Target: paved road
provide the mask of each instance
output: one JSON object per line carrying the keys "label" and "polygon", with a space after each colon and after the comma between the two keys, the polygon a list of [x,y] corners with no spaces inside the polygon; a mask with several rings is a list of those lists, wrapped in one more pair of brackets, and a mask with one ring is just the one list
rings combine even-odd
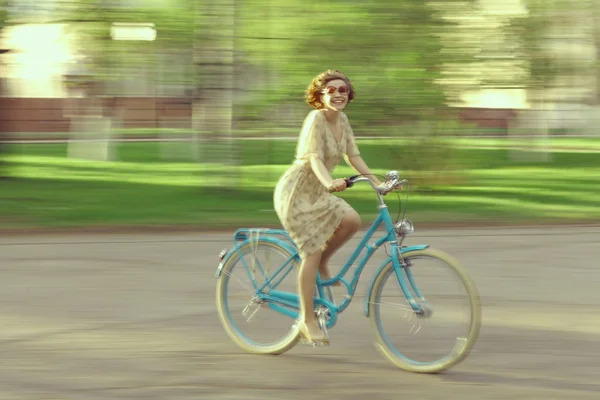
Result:
{"label": "paved road", "polygon": [[[431,376],[406,373],[393,367],[374,350],[368,325],[359,302],[354,302],[331,333],[332,345],[320,350],[300,346],[279,357],[258,357],[241,353],[224,334],[215,312],[213,275],[218,251],[229,243],[229,235],[115,235],[0,237],[0,399],[26,400],[158,399],[162,400],[199,399],[371,399],[599,399],[600,325],[599,227],[550,229],[430,230],[416,233],[410,243],[427,242],[460,258],[476,281],[483,299],[484,325],[476,349],[464,363],[444,374]],[[364,279],[359,287],[361,295],[368,280]],[[372,275],[373,264],[365,272]]]}

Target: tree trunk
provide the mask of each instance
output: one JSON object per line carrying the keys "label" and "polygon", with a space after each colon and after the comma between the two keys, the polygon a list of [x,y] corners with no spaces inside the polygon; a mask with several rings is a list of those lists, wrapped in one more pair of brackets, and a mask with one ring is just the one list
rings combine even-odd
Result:
{"label": "tree trunk", "polygon": [[[8,110],[6,110],[2,107],[0,107],[0,179],[5,180],[9,178],[8,163],[5,158],[8,154],[9,147],[4,141],[8,139],[8,132],[9,130],[6,122],[7,118]],[[4,79],[0,76],[0,98],[4,97],[4,92],[5,86]],[[0,66],[3,64],[0,62]]]}
{"label": "tree trunk", "polygon": [[237,182],[231,179],[235,177],[230,167],[237,164],[236,148],[233,138],[233,103],[236,0],[213,0],[208,2],[202,2],[202,7],[198,6],[196,40],[194,56],[199,81],[198,90],[194,99],[192,126],[197,136],[203,138],[196,144],[201,146],[199,160],[200,162],[222,165],[222,176],[229,178],[225,186],[235,187]]}
{"label": "tree trunk", "polygon": [[593,14],[594,31],[594,40],[596,56],[595,65],[596,70],[595,77],[595,94],[596,106],[600,106],[600,5],[598,1],[594,1],[592,10]]}

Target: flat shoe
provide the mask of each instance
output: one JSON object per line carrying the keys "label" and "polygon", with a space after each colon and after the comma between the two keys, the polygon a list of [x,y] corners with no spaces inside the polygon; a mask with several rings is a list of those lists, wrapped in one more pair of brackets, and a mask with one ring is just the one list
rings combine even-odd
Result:
{"label": "flat shoe", "polygon": [[297,326],[300,334],[304,339],[313,344],[320,344],[329,345],[329,338],[324,332],[319,329],[319,334],[312,336],[305,322],[297,322]]}

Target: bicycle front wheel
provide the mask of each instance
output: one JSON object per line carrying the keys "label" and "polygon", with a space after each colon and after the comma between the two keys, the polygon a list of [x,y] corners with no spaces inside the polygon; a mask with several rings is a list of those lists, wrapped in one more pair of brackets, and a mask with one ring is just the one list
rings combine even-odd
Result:
{"label": "bicycle front wheel", "polygon": [[[474,346],[479,334],[481,323],[481,305],[476,287],[466,271],[458,261],[442,251],[429,248],[424,250],[411,251],[403,254],[401,276],[398,276],[391,261],[376,275],[369,299],[368,309],[371,325],[375,338],[375,345],[382,354],[397,367],[410,372],[436,373],[449,369],[465,359]],[[425,310],[424,314],[418,315],[410,306],[400,286],[399,280],[403,280],[413,297]]]}

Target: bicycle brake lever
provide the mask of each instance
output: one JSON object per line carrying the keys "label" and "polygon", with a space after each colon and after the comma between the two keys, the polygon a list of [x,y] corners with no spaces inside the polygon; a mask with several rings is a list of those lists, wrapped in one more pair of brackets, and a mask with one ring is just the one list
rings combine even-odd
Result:
{"label": "bicycle brake lever", "polygon": [[389,185],[385,184],[388,182],[385,182],[378,186],[378,192],[382,195],[384,196],[388,194],[393,190],[395,185]]}
{"label": "bicycle brake lever", "polygon": [[346,187],[349,188],[353,186],[354,184],[353,180],[359,177],[358,175],[353,175],[355,176],[351,176],[348,178],[344,178],[344,179],[346,183]]}

